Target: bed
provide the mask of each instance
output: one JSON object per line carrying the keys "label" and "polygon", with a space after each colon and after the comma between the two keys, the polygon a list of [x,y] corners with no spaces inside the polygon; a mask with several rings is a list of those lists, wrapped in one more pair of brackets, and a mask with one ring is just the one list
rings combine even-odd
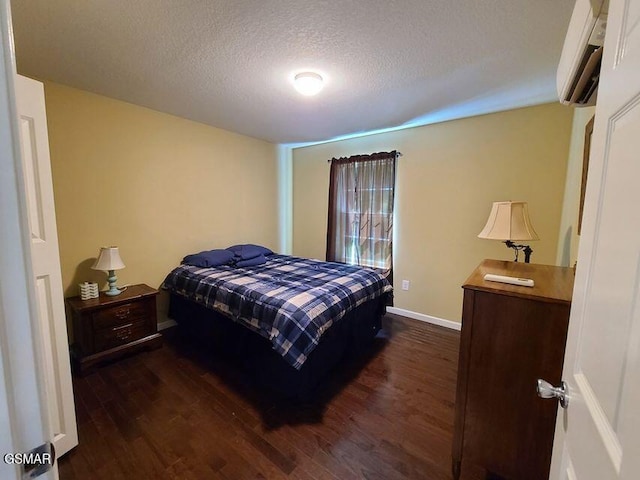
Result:
{"label": "bed", "polygon": [[164,281],[163,288],[170,292],[169,316],[197,338],[206,338],[212,348],[233,360],[260,385],[289,396],[305,397],[346,355],[358,354],[366,349],[378,331],[392,287],[384,277],[372,270],[354,266],[284,255],[271,254],[263,265],[241,268],[229,265],[205,268],[183,264],[173,270]]}

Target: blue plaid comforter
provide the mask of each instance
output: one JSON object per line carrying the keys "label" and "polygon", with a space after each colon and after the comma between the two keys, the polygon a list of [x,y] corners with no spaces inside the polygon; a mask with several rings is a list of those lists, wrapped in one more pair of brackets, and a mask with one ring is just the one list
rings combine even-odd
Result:
{"label": "blue plaid comforter", "polygon": [[324,332],[335,322],[339,321],[346,313],[369,300],[376,298],[393,290],[387,280],[372,270],[355,266],[274,254],[268,257],[266,264],[253,267],[239,268],[227,265],[211,268],[182,265],[173,270],[164,281],[163,288],[220,312],[243,324],[270,340],[275,350],[296,369],[300,369],[309,354],[317,345]]}

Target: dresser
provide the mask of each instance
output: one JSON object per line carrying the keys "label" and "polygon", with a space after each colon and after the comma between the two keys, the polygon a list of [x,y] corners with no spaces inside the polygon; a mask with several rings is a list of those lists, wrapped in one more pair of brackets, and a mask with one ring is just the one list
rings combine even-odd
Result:
{"label": "dresser", "polygon": [[162,336],[157,332],[156,299],[158,291],[144,284],[128,286],[120,295],[110,297],[101,292],[98,298],[84,301],[77,297],[67,299],[66,303],[73,322],[74,340],[72,351],[78,372],[82,374],[89,372],[98,364],[143,349],[158,348],[162,343]]}
{"label": "dresser", "polygon": [[[470,465],[483,469],[493,477],[518,480],[548,479],[558,401],[538,398],[536,390],[537,379],[542,378],[555,385],[560,384],[575,270],[567,268],[484,259],[463,285],[464,292],[462,326],[456,395],[452,463],[454,480]],[[535,287],[517,286],[483,280],[487,273],[535,280]]]}

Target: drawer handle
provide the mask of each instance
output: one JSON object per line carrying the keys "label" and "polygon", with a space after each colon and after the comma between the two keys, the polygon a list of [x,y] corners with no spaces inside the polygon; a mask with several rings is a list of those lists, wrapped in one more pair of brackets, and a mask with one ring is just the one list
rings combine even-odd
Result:
{"label": "drawer handle", "polygon": [[128,324],[112,328],[112,331],[116,331],[131,327],[134,325],[131,323]]}
{"label": "drawer handle", "polygon": [[127,318],[130,314],[130,309],[126,308],[128,309],[123,309],[116,312],[115,311],[115,316],[119,319],[123,319]]}

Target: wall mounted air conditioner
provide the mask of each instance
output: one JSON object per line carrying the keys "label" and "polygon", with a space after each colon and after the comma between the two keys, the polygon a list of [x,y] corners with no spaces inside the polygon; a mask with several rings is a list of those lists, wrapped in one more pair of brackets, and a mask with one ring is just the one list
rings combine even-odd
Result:
{"label": "wall mounted air conditioner", "polygon": [[557,72],[557,87],[560,103],[579,107],[594,105],[598,86],[607,18],[608,0],[577,0],[573,12],[570,22]]}

